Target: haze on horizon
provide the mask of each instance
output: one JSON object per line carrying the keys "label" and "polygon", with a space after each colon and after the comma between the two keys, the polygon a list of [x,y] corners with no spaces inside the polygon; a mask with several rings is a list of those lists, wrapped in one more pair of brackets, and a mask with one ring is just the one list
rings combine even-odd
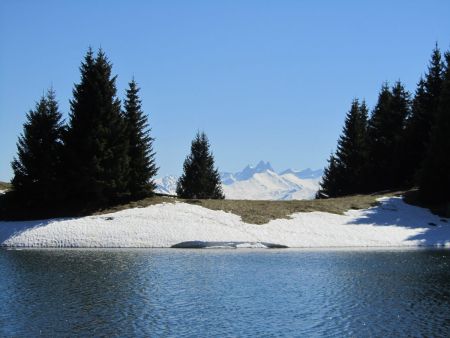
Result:
{"label": "haze on horizon", "polygon": [[450,3],[446,1],[379,1],[368,4],[355,1],[335,2],[327,1],[229,1],[225,2],[191,1],[79,1],[75,2],[6,0],[0,3],[0,41],[3,51],[0,56],[0,180],[9,180],[12,175],[10,164],[16,153],[16,143],[26,115],[47,88],[53,85],[62,111],[67,119],[73,85],[79,81],[79,66],[89,45],[95,49],[102,47],[114,65],[113,70],[117,76],[118,97],[122,99],[128,82],[133,76],[140,85],[144,111],[149,114],[160,176],[180,173],[192,139],[197,130],[204,130],[210,139],[217,166],[222,171],[235,172],[264,160],[270,161],[277,171],[289,168],[322,168],[335,145],[353,97],[365,98],[370,108],[374,105],[382,82],[401,80],[412,94],[420,76],[424,73],[435,43],[444,51],[450,48]]}

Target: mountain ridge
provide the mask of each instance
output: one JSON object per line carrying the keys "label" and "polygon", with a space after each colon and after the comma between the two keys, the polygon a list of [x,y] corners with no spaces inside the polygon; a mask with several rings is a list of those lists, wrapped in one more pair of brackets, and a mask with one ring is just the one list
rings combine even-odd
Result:
{"label": "mountain ridge", "polygon": [[[235,173],[229,172],[220,172],[220,176],[226,199],[239,199],[272,200],[313,199],[319,187],[320,180],[323,173],[322,169],[315,170],[308,168],[301,170],[287,169],[278,173],[273,168],[269,161],[259,161],[256,166],[247,165],[244,169]],[[169,175],[155,180],[157,187],[156,192],[160,193],[176,195],[176,188],[177,176]]]}

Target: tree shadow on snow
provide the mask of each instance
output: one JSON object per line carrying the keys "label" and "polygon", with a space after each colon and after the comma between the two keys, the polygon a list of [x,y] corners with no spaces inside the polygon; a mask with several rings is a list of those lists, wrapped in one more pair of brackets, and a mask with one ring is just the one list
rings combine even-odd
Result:
{"label": "tree shadow on snow", "polygon": [[361,216],[347,223],[350,224],[372,224],[376,226],[395,226],[413,229],[423,229],[423,231],[406,239],[412,241],[420,241],[422,246],[442,246],[450,242],[450,219],[441,217],[432,213],[427,209],[422,208],[410,205],[406,203],[399,197],[391,197],[380,201],[380,204],[372,208],[363,211]]}

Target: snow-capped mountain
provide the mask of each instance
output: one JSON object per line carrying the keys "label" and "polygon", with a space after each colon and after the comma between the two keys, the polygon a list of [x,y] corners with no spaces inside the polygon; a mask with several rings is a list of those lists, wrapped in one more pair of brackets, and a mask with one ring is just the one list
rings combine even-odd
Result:
{"label": "snow-capped mountain", "polygon": [[248,166],[241,171],[235,174],[225,173],[221,175],[222,179],[224,193],[227,199],[277,200],[306,199],[313,199],[319,187],[319,183],[321,178],[321,170],[314,170],[308,169],[300,171],[289,169],[277,174],[274,170],[269,162],[260,161],[256,166]]}
{"label": "snow-capped mountain", "polygon": [[220,174],[223,185],[229,185],[237,181],[243,181],[251,179],[254,175],[259,173],[263,173],[267,171],[270,171],[274,172],[273,168],[269,162],[260,161],[256,166],[247,165],[243,170],[236,173],[222,172]]}
{"label": "snow-capped mountain", "polygon": [[156,185],[156,192],[159,193],[171,195],[176,195],[177,176],[170,175],[164,177],[155,179],[154,181]]}
{"label": "snow-capped mountain", "polygon": [[[260,161],[256,166],[247,166],[241,171],[235,173],[227,172],[220,173],[223,189],[226,199],[278,200],[305,199],[313,199],[319,187],[319,183],[322,175],[322,170],[313,170],[309,169],[301,170],[297,170],[287,169],[278,174],[274,170],[269,162]],[[175,195],[177,178],[173,176],[167,176],[163,178],[155,180],[157,187],[156,192]]]}
{"label": "snow-capped mountain", "polygon": [[292,174],[302,179],[314,179],[321,178],[323,174],[323,169],[311,170],[313,169],[308,168],[303,170],[298,170],[288,169],[280,173],[280,175],[291,174]]}

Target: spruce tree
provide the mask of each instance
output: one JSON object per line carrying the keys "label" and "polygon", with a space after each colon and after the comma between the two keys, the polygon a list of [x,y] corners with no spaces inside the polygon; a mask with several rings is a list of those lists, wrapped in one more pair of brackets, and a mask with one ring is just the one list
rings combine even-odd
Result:
{"label": "spruce tree", "polygon": [[329,158],[327,167],[325,167],[323,176],[320,184],[320,188],[316,195],[316,199],[325,198],[340,196],[343,196],[342,185],[341,186],[342,179],[341,179],[343,168],[338,162],[334,154],[331,154]]}
{"label": "spruce tree", "polygon": [[388,189],[397,189],[405,186],[406,179],[405,176],[405,162],[403,158],[405,152],[403,147],[404,143],[405,127],[407,118],[410,116],[411,110],[411,103],[410,94],[398,80],[392,89],[392,97],[390,107],[391,111],[393,131],[392,132],[392,141],[393,147],[391,171],[391,175],[387,177],[388,179],[387,184],[389,185]]}
{"label": "spruce tree", "polygon": [[430,140],[431,130],[435,120],[442,86],[443,66],[441,58],[441,54],[437,46],[433,50],[430,63],[428,67],[428,71],[425,75],[425,79],[421,79],[418,84],[412,106],[411,116],[408,119],[406,124],[403,149],[404,177],[405,184],[411,186],[417,184],[416,175],[426,155]]}
{"label": "spruce tree", "polygon": [[155,184],[152,179],[156,174],[158,170],[155,163],[154,154],[152,145],[154,140],[150,135],[150,130],[148,124],[148,118],[141,109],[141,102],[138,95],[139,89],[134,79],[129,83],[129,88],[127,89],[123,115],[125,120],[129,145],[128,151],[129,163],[128,188],[133,198],[139,198],[152,194],[155,188]]}
{"label": "spruce tree", "polygon": [[401,83],[397,82],[394,86],[391,91],[386,83],[383,85],[379,94],[378,101],[373,112],[368,124],[367,137],[368,152],[367,165],[365,170],[368,181],[368,191],[377,191],[396,188],[399,184],[398,180],[399,160],[397,157],[400,139],[400,135],[402,135],[406,118],[409,112],[409,94]]}
{"label": "spruce tree", "polygon": [[183,198],[206,199],[223,199],[224,197],[221,185],[220,176],[217,169],[214,168],[214,158],[209,148],[210,148],[209,142],[204,132],[198,132],[191,145],[191,152],[184,162],[183,169],[183,173],[177,183],[177,195]]}
{"label": "spruce tree", "polygon": [[55,97],[55,92],[51,89],[40,100],[36,105],[35,110],[31,110],[27,115],[27,120],[23,127],[23,132],[17,144],[17,157],[13,160],[12,165],[14,176],[12,183],[14,190],[19,196],[22,202],[37,204],[45,204],[59,199],[60,168],[61,161],[62,141],[61,139],[64,127]]}
{"label": "spruce tree", "polygon": [[95,58],[91,48],[89,49],[81,66],[81,78],[80,83],[75,85],[71,102],[71,110],[69,124],[65,139],[66,147],[65,161],[66,169],[65,183],[69,199],[76,203],[96,205],[108,204],[127,194],[128,155],[127,157],[128,147],[126,136],[125,123],[121,114],[120,103],[116,96],[116,76],[112,76],[112,66],[101,49]]}
{"label": "spruce tree", "polygon": [[424,201],[434,203],[447,203],[447,208],[446,212],[450,214],[450,119],[450,52],[445,53],[446,64],[443,79],[442,88],[437,111],[437,115],[432,130],[430,145],[420,175],[420,196]]}
{"label": "spruce tree", "polygon": [[321,194],[333,197],[351,194],[360,193],[364,191],[364,174],[363,170],[366,158],[367,108],[364,100],[360,106],[358,99],[354,99],[352,103],[351,108],[347,114],[343,130],[338,142],[336,154],[330,157],[328,166],[325,170],[324,178],[321,184]]}

